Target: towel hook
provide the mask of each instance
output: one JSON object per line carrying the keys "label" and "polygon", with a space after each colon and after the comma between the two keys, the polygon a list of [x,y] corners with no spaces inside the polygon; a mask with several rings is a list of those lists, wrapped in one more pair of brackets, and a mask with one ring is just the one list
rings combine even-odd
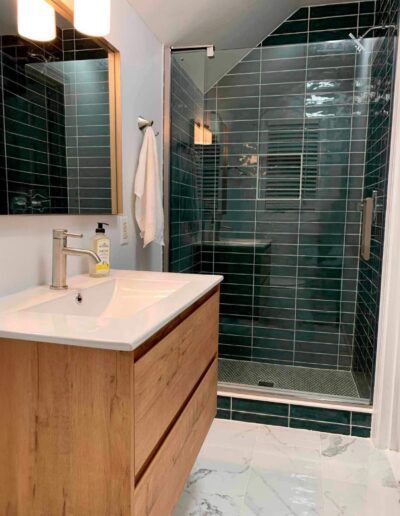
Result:
{"label": "towel hook", "polygon": [[[138,127],[140,130],[144,130],[146,127],[150,127],[153,126],[154,122],[153,120],[148,120],[144,118],[141,116],[139,116],[138,119]],[[159,135],[159,132],[158,132],[154,135],[157,136]]]}

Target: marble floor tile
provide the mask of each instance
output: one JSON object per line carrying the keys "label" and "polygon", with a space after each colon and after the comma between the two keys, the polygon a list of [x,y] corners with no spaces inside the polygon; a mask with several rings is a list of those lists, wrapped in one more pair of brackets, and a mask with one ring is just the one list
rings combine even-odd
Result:
{"label": "marble floor tile", "polygon": [[206,493],[217,493],[233,495],[244,495],[249,480],[250,472],[250,466],[252,459],[252,454],[245,450],[231,448],[219,447],[214,445],[205,448],[200,454],[185,488],[190,492],[193,490]]}
{"label": "marble floor tile", "polygon": [[[375,449],[369,439],[334,435],[316,432],[221,420],[215,420],[172,516],[400,516],[400,455]],[[398,465],[398,476],[394,475],[391,464]]]}
{"label": "marble floor tile", "polygon": [[323,510],[322,514],[325,516],[336,516],[340,515],[349,516],[395,516],[400,514],[400,495],[398,489],[386,488],[377,488],[367,485],[357,484],[335,480],[323,480]]}
{"label": "marble floor tile", "polygon": [[245,497],[244,504],[249,514],[260,515],[266,514],[267,509],[271,515],[316,515],[320,514],[322,502],[321,491],[321,479],[312,475],[293,473],[274,470],[260,469],[256,467],[252,471]]}
{"label": "marble floor tile", "polygon": [[203,493],[192,490],[190,493],[185,489],[174,511],[173,516],[241,516],[243,504],[243,497],[236,497],[224,494],[216,493]]}
{"label": "marble floor tile", "polygon": [[325,434],[321,436],[322,445],[321,449],[322,459],[322,474],[323,478],[371,486],[393,488],[398,487],[389,461],[385,453],[373,447],[370,440],[345,436],[329,435]]}
{"label": "marble floor tile", "polygon": [[253,451],[261,429],[261,425],[256,425],[252,423],[246,423],[237,421],[223,420],[215,420],[215,421],[211,428],[203,446],[203,450],[209,446],[216,445],[220,447],[239,448]]}
{"label": "marble floor tile", "polygon": [[320,452],[321,448],[321,438],[319,433],[301,429],[296,429],[295,431],[291,428],[264,425],[266,426],[261,426],[259,436],[257,443],[257,449],[265,446],[270,449],[272,447],[299,448],[312,449]]}
{"label": "marble floor tile", "polygon": [[272,454],[283,459],[288,459],[292,462],[297,460],[302,461],[306,460],[309,461],[320,461],[321,457],[321,443],[319,433],[302,430],[299,430],[298,434],[292,429],[273,426],[263,426],[260,431],[256,445],[257,455],[265,453]]}

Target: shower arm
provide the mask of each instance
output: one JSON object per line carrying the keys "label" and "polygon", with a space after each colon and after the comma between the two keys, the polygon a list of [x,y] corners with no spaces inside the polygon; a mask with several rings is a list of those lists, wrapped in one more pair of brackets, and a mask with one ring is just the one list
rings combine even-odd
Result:
{"label": "shower arm", "polygon": [[387,25],[375,26],[368,28],[367,31],[357,40],[362,41],[372,30],[379,29],[383,29],[385,30],[391,28],[396,28],[396,26],[392,24],[391,25]]}

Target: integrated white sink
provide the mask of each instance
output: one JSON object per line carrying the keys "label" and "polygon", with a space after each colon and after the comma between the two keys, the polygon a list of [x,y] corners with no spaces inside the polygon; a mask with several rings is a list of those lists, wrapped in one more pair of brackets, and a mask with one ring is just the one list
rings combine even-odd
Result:
{"label": "integrated white sink", "polygon": [[68,279],[70,289],[63,291],[55,291],[46,286],[31,289],[0,299],[0,337],[25,340],[130,351],[134,349],[188,307],[222,281],[222,276],[126,271],[112,271],[109,278],[91,278],[85,274]]}
{"label": "integrated white sink", "polygon": [[112,278],[100,284],[70,290],[64,295],[56,299],[38,304],[25,309],[27,311],[39,313],[97,317],[101,316],[109,318],[124,319],[132,317],[140,311],[175,293],[179,289],[188,284],[188,281],[170,280],[154,280],[119,278]]}

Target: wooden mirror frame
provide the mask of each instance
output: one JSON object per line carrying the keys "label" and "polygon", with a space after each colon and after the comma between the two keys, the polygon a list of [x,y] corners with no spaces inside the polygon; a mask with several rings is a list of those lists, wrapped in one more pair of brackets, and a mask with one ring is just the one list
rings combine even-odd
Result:
{"label": "wooden mirror frame", "polygon": [[[115,215],[123,213],[122,174],[122,142],[121,109],[120,59],[120,52],[104,38],[97,38],[93,37],[92,39],[108,52],[109,76],[109,95],[110,117],[110,143],[111,177],[112,209],[111,214]],[[73,9],[68,6],[63,0],[46,0],[55,10],[59,14],[64,18],[73,24]]]}

